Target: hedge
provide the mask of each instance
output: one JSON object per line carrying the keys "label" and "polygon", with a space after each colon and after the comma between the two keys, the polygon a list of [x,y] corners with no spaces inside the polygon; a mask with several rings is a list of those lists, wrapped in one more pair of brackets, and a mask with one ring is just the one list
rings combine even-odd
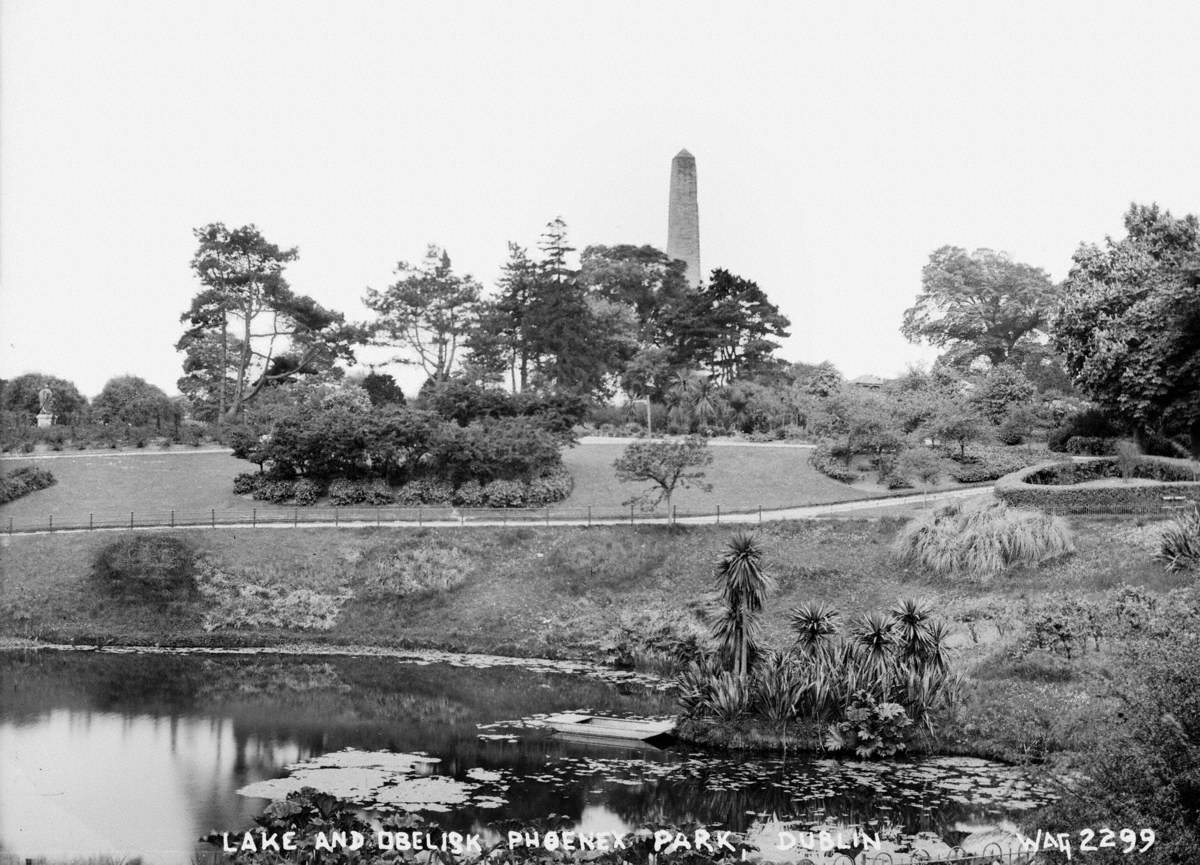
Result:
{"label": "hedge", "polygon": [[[1101,457],[1073,462],[1043,462],[1001,478],[994,487],[996,497],[1012,506],[1037,508],[1053,513],[1155,513],[1163,511],[1166,497],[1181,496],[1190,501],[1200,503],[1200,464],[1188,460],[1159,457],[1142,457],[1136,462],[1133,473],[1134,478],[1169,478],[1149,484],[1128,484],[1120,476],[1120,465],[1118,459]],[[1083,487],[1078,484],[1100,479],[1102,484]],[[1054,483],[1055,479],[1072,481],[1068,483]],[[1190,475],[1198,480],[1180,480]]]}

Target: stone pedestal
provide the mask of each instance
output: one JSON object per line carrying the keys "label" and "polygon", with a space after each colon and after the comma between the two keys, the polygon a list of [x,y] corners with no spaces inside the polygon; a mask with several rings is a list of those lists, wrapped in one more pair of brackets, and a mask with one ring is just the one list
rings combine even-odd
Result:
{"label": "stone pedestal", "polygon": [[40,412],[36,417],[38,427],[41,428],[52,426],[54,417],[52,414],[45,412]]}

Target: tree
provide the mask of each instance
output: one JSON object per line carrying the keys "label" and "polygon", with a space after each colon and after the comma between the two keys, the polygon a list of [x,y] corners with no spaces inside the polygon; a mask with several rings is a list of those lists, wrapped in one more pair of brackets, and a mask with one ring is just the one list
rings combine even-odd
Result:
{"label": "tree", "polygon": [[373,406],[392,405],[404,406],[406,401],[402,390],[391,375],[386,373],[379,373],[372,370],[361,380],[361,385],[368,395]]}
{"label": "tree", "polygon": [[942,472],[941,462],[935,453],[924,447],[915,447],[904,450],[898,455],[895,465],[896,472],[906,479],[916,480],[922,485],[923,499],[923,504],[927,505],[927,494],[929,486],[936,483]]}
{"label": "tree", "polygon": [[755,641],[759,628],[757,619],[775,582],[764,570],[762,550],[754,536],[748,533],[739,532],[734,534],[728,543],[726,553],[717,564],[716,571],[717,590],[722,607],[716,621],[714,631],[726,657],[730,659],[732,672],[741,679],[748,675],[755,651]]}
{"label": "tree", "polygon": [[1057,294],[1048,275],[1041,269],[1011,260],[1006,254],[982,248],[970,253],[959,247],[945,246],[933,252],[922,272],[922,290],[913,306],[905,311],[901,332],[911,342],[925,342],[947,349],[946,359],[953,367],[966,368],[979,358],[985,358],[993,365],[1004,364],[1018,349],[1037,344]]}
{"label": "tree", "polygon": [[1007,365],[1001,365],[991,368],[984,378],[981,386],[974,396],[974,400],[991,423],[999,424],[1009,412],[1012,407],[1027,405],[1034,396],[1036,389],[1033,384],[1020,370]]}
{"label": "tree", "polygon": [[617,479],[622,482],[650,482],[654,485],[627,503],[641,502],[644,509],[651,510],[665,499],[667,514],[671,515],[671,499],[676,490],[693,487],[708,491],[712,486],[700,480],[706,475],[697,469],[712,464],[712,455],[704,438],[699,436],[689,436],[681,441],[640,441],[631,443],[614,463]]}
{"label": "tree", "polygon": [[1054,338],[1078,387],[1140,433],[1189,434],[1193,453],[1200,456],[1200,220],[1194,215],[1177,218],[1153,205],[1148,207],[1134,204],[1125,215],[1126,238],[1106,241],[1104,247],[1084,243],[1076,252],[1053,323]]}
{"label": "tree", "polygon": [[[253,224],[231,230],[219,222],[194,230],[199,245],[190,265],[204,286],[180,320],[190,325],[175,347],[189,355],[184,367],[192,394],[201,394],[205,382],[210,389],[201,399],[216,403],[217,420],[237,418],[265,387],[331,367],[338,359],[353,362],[352,347],[364,339],[363,329],[346,323],[342,314],[321,307],[312,298],[293,293],[283,276],[284,266],[298,257],[296,249],[283,249],[267,241]],[[232,377],[232,393],[227,393],[226,381]],[[204,363],[208,363],[207,373],[200,375]],[[197,344],[207,343],[202,351]]]}
{"label": "tree", "polygon": [[541,261],[532,261],[522,247],[509,243],[509,260],[504,266],[497,297],[482,303],[476,325],[468,337],[469,363],[485,377],[508,373],[514,392],[535,388],[548,391],[611,395],[614,377],[636,352],[638,324],[635,308],[610,296],[589,292],[567,260],[571,252],[565,223],[560,218],[549,222],[539,242]]}
{"label": "tree", "polygon": [[32,423],[40,408],[40,391],[47,386],[53,393],[54,407],[53,412],[59,423],[77,422],[86,409],[89,402],[78,390],[74,383],[58,377],[42,373],[27,373],[4,382],[0,389],[0,410],[28,415],[28,423]]}
{"label": "tree", "polygon": [[727,384],[768,364],[779,343],[775,340],[788,337],[790,322],[768,298],[766,294],[757,284],[722,269],[714,269],[709,282],[692,299],[685,319],[681,322],[679,340],[683,356],[687,361],[704,365],[719,383]]}
{"label": "tree", "polygon": [[93,411],[97,420],[104,424],[119,423],[135,426],[146,426],[153,424],[160,430],[164,419],[171,420],[176,416],[175,406],[161,389],[139,377],[128,375],[111,378],[93,402]]}
{"label": "tree", "polygon": [[415,359],[405,356],[395,358],[399,362],[420,365],[430,379],[440,381],[448,378],[455,367],[460,345],[474,325],[482,287],[471,276],[454,274],[447,251],[429,244],[422,264],[414,265],[401,261],[396,266],[397,281],[382,292],[369,288],[362,302],[379,316],[373,329],[376,344],[408,348],[417,355]]}
{"label": "tree", "polygon": [[960,446],[960,457],[965,456],[965,447],[967,443],[982,440],[985,435],[983,419],[969,406],[962,405],[960,400],[943,400],[923,427],[923,432],[936,443],[940,441],[953,441]]}

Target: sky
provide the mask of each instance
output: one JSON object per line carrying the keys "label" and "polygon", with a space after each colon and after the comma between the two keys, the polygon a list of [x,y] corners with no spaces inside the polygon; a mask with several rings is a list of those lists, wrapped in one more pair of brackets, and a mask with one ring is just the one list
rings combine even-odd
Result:
{"label": "sky", "polygon": [[[37,370],[72,380],[90,397],[113,375],[136,374],[174,394],[180,370],[179,319],[199,287],[190,268],[195,226],[256,224],[268,240],[301,253],[287,273],[293,289],[362,321],[364,289],[387,287],[398,260],[418,261],[430,242],[447,248],[455,266],[493,289],[510,240],[533,248],[546,222],[561,215],[574,245],[632,243],[665,247],[670,160],[683,147],[697,160],[702,264],[756,280],[793,323],[780,354],[791,361],[833,361],[846,375],[892,375],[936,357],[935,349],[908,344],[898,332],[903,311],[914,302],[929,253],[944,245],[1002,250],[1062,280],[1078,245],[1122,233],[1121,217],[1131,202],[1157,203],[1179,215],[1200,210],[1200,3],[1152,2],[605,2],[153,2],[0,0],[0,378]],[[391,369],[411,391],[421,376]]]}

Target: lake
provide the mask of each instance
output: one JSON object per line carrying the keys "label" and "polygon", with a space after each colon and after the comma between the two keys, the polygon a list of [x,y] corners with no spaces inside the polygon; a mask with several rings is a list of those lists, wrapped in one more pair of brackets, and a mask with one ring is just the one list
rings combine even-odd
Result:
{"label": "lake", "polygon": [[514,661],[433,655],[409,658],[206,653],[180,654],[40,651],[0,651],[0,852],[18,857],[75,858],[108,853],[130,855],[165,865],[191,862],[203,833],[247,829],[272,797],[307,784],[393,812],[415,811],[450,830],[482,832],[501,820],[539,820],[556,814],[586,832],[626,831],[649,822],[706,825],[743,831],[772,818],[861,825],[872,831],[903,824],[906,832],[935,832],[950,843],[1044,802],[1044,795],[1012,768],[971,758],[938,758],[877,764],[806,757],[737,757],[690,747],[610,746],[565,741],[537,723],[539,715],[572,709],[617,715],[660,716],[673,714],[673,698],[645,677],[626,677],[583,665],[520,665]]}

